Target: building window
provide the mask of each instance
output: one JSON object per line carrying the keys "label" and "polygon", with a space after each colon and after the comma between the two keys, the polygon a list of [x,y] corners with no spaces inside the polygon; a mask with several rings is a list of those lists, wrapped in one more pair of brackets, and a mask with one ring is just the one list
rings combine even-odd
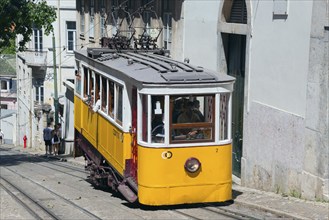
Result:
{"label": "building window", "polygon": [[[119,17],[118,10],[114,10],[112,11],[111,20],[111,25],[112,25],[111,29],[112,33],[110,34],[115,35],[116,35],[118,31],[118,23],[119,23],[118,21]],[[113,1],[112,4],[112,8],[117,8],[119,5],[118,1]]]}
{"label": "building window", "polygon": [[35,87],[36,94],[35,92],[35,101],[40,102],[38,103],[43,103],[44,101],[44,85],[42,84]]}
{"label": "building window", "polygon": [[8,105],[6,104],[0,104],[0,109],[8,109]]}
{"label": "building window", "polygon": [[172,14],[170,13],[164,13],[164,27],[163,32],[164,48],[169,50],[171,49],[172,37]]}
{"label": "building window", "polygon": [[85,16],[84,7],[85,9],[84,4],[84,0],[81,1],[81,5],[80,20],[80,27],[81,31],[80,29],[82,35],[84,34],[85,30]]}
{"label": "building window", "polygon": [[76,22],[71,21],[67,21],[66,23],[67,27],[67,49],[69,52],[73,52],[76,48]]}
{"label": "building window", "polygon": [[94,18],[95,20],[94,15],[94,0],[91,0],[90,3],[90,16],[89,31],[89,36],[90,38],[94,38]]}
{"label": "building window", "polygon": [[9,82],[6,80],[1,80],[1,91],[6,92],[10,91],[9,90]]}
{"label": "building window", "polygon": [[234,23],[247,24],[247,13],[246,4],[245,0],[234,0],[232,4],[231,1],[227,0],[224,4],[230,5],[231,3],[231,8],[230,17],[227,22],[230,23]]}
{"label": "building window", "polygon": [[287,19],[288,15],[288,0],[273,0],[273,19]]}
{"label": "building window", "polygon": [[100,13],[100,35],[101,37],[105,37],[106,23],[105,14],[106,16],[105,9],[105,5],[104,0],[100,0],[100,9],[101,7],[100,11],[101,15]]}
{"label": "building window", "polygon": [[42,30],[38,29],[34,29],[33,32],[34,43],[34,47],[35,51],[42,51],[43,49],[43,37]]}
{"label": "building window", "polygon": [[146,28],[146,32],[149,36],[151,32],[151,12],[149,11],[144,11],[143,13],[143,17],[144,27]]}

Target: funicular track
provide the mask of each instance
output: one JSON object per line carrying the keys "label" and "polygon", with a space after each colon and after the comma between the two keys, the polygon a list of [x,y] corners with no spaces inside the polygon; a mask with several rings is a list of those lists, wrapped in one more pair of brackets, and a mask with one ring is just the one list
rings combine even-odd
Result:
{"label": "funicular track", "polygon": [[[0,177],[1,183],[0,181],[0,186],[18,203],[26,210],[36,219],[59,219],[59,217],[57,216],[48,209],[42,205],[32,198],[18,187],[6,179],[2,177]],[[19,193],[14,193],[14,192],[18,192]]]}
{"label": "funicular track", "polygon": [[227,209],[226,208],[213,205],[206,205],[206,207],[203,206],[205,205],[199,205],[204,207],[198,207],[196,211],[192,211],[187,209],[181,210],[183,209],[177,209],[173,210],[174,212],[189,218],[190,219],[194,219],[199,220],[207,218],[212,219],[210,218],[223,219],[237,219],[241,220],[250,219],[256,220],[259,218],[256,218],[238,211],[235,211]]}
{"label": "funicular track", "polygon": [[[62,213],[47,207],[43,204],[42,198],[41,198],[34,194],[32,195],[23,189],[8,178],[4,177],[6,175],[1,175],[0,179],[1,181],[1,185],[8,193],[11,196],[29,212],[30,212],[32,216],[36,217],[38,219],[45,219],[49,218],[54,219],[63,219]],[[20,178],[26,180],[37,188],[43,191],[48,199],[58,203],[58,201],[66,204],[66,209],[70,210],[72,214],[73,213],[79,213],[79,216],[75,216],[80,219],[102,219],[97,216],[66,198],[42,185],[29,178],[24,176],[17,172],[9,168],[5,167],[2,169],[4,169],[9,171]],[[13,192],[20,192],[16,196]]]}

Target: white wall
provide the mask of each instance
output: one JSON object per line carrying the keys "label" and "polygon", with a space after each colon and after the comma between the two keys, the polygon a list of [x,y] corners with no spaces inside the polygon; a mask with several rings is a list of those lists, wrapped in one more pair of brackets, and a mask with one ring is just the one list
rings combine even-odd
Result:
{"label": "white wall", "polygon": [[209,0],[201,1],[196,1],[191,0],[187,1],[184,1],[183,9],[184,31],[183,36],[183,53],[182,58],[189,58],[192,64],[202,66],[209,69],[216,70],[217,66],[217,30],[218,14],[220,1],[213,1]]}
{"label": "white wall", "polygon": [[[34,116],[34,105],[33,101],[35,97],[35,91],[32,90],[32,85],[31,76],[34,77],[36,73],[32,72],[32,68],[28,65],[34,66],[43,65],[40,71],[44,70],[45,79],[44,84],[44,102],[53,105],[54,85],[54,80],[53,76],[54,72],[53,63],[53,52],[52,33],[47,36],[43,33],[43,51],[48,53],[44,65],[41,61],[39,64],[30,63],[35,59],[29,57],[34,55],[34,53],[26,53],[25,56],[30,62],[23,63],[20,59],[17,60],[18,88],[18,111],[18,118],[17,137],[28,136],[28,146],[35,147],[39,147],[39,145],[43,145],[42,130],[46,122],[46,114],[42,115],[41,120]],[[60,9],[60,15],[57,9],[57,20],[53,23],[55,40],[57,72],[57,79],[58,95],[60,96],[65,94],[65,88],[61,82],[67,79],[74,79],[74,68],[75,64],[73,52],[67,52],[67,40],[66,21],[76,21],[75,0],[60,1],[54,0],[46,2],[50,5]],[[27,44],[27,48],[34,49],[33,38],[32,41]],[[21,138],[18,138],[18,145],[22,144]]]}
{"label": "white wall", "polygon": [[17,118],[16,112],[15,110],[1,109],[0,110],[0,117],[1,115],[0,122],[0,128],[1,130],[4,134],[4,143],[7,144],[16,144],[16,135],[14,131],[16,130],[16,116]]}
{"label": "white wall", "polygon": [[328,34],[323,28],[329,21],[322,20],[328,12],[328,1],[289,1],[288,16],[286,20],[273,20],[272,16],[273,10],[273,1],[261,1],[253,2],[252,21],[252,31],[251,46],[247,49],[250,60],[249,79],[250,85],[246,85],[249,96],[246,111],[244,115],[243,150],[241,178],[242,184],[251,187],[290,195],[293,192],[300,194],[301,198],[314,199],[328,199],[329,172],[328,167],[328,154],[329,150],[328,133],[328,88],[329,84],[328,77]]}
{"label": "white wall", "polygon": [[258,11],[253,11],[252,48],[249,48],[250,52],[250,100],[262,103],[299,116],[305,116],[306,96],[306,84],[308,69],[310,41],[310,35],[312,8],[312,1],[289,1],[288,18],[285,20],[272,20],[273,5],[273,1],[262,1],[257,3],[257,7],[252,7]]}

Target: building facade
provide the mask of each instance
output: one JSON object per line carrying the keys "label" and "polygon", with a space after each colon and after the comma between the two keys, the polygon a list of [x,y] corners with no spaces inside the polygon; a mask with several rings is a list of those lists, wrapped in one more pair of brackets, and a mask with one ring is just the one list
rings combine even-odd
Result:
{"label": "building facade", "polygon": [[240,184],[250,187],[315,200],[329,200],[329,194],[329,111],[329,58],[328,54],[329,28],[329,4],[327,0],[301,1],[282,0],[264,1],[222,0],[215,1],[171,0],[165,1],[157,0],[153,1],[139,0],[131,1],[77,0],[77,32],[79,49],[89,47],[100,47],[102,37],[112,37],[118,33],[130,37],[132,33],[139,37],[144,31],[157,40],[159,47],[170,49],[172,57],[183,61],[188,59],[192,63],[234,76],[236,80],[233,101],[233,124],[232,128],[233,146],[233,174],[242,179]]}
{"label": "building facade", "polygon": [[[53,23],[54,31],[54,35],[45,36],[43,29],[34,29],[32,39],[27,45],[27,50],[17,54],[17,62],[16,66],[18,83],[17,87],[18,101],[17,144],[22,146],[24,134],[28,139],[27,143],[28,147],[43,147],[44,145],[42,133],[44,128],[48,122],[54,122],[54,109],[55,87],[56,83],[59,101],[59,122],[64,123],[63,111],[65,102],[65,87],[62,82],[68,80],[74,80],[74,71],[75,67],[74,56],[74,51],[76,47],[76,31],[75,0],[70,0],[66,1],[48,0],[47,4],[54,7],[57,13],[57,20]],[[54,71],[56,67],[56,82],[54,80]]]}
{"label": "building facade", "polygon": [[10,144],[15,144],[16,134],[11,131],[16,130],[16,108],[17,100],[16,89],[17,91],[16,84],[15,55],[7,54],[1,54],[0,59],[0,128],[4,135],[4,142]]}

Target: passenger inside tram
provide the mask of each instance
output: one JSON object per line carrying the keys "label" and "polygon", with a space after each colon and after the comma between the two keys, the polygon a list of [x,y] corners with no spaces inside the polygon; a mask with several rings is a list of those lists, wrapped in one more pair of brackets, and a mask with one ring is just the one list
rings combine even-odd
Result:
{"label": "passenger inside tram", "polygon": [[187,102],[182,113],[178,116],[177,121],[177,123],[186,123],[201,122],[201,120],[199,116],[194,110],[194,106],[193,102],[189,101],[190,102]]}
{"label": "passenger inside tram", "polygon": [[198,140],[202,139],[206,141],[210,141],[213,140],[213,124],[211,115],[213,114],[213,96],[195,95],[190,95],[186,96],[171,96],[172,112],[171,117],[172,125],[170,126],[171,130],[171,141],[177,141],[181,142],[185,140],[188,141]]}
{"label": "passenger inside tram", "polygon": [[[184,106],[183,111],[178,117],[177,119],[177,123],[196,123],[201,122],[201,120],[199,116],[194,110],[194,103],[191,101],[187,101]],[[199,138],[197,139],[203,138],[199,135],[201,135],[201,130],[196,128],[187,128],[176,129],[175,139],[177,140],[182,139],[194,139]]]}
{"label": "passenger inside tram", "polygon": [[101,105],[100,92],[96,97],[96,101],[93,107],[93,112],[96,112],[100,109]]}
{"label": "passenger inside tram", "polygon": [[175,101],[174,107],[173,111],[172,120],[173,123],[177,123],[177,120],[180,114],[184,112],[184,104],[185,100],[183,99],[179,99]]}
{"label": "passenger inside tram", "polygon": [[199,116],[200,120],[200,121],[204,122],[205,119],[203,114],[201,113],[200,108],[200,101],[196,99],[196,100],[193,101],[193,112],[197,114]]}

